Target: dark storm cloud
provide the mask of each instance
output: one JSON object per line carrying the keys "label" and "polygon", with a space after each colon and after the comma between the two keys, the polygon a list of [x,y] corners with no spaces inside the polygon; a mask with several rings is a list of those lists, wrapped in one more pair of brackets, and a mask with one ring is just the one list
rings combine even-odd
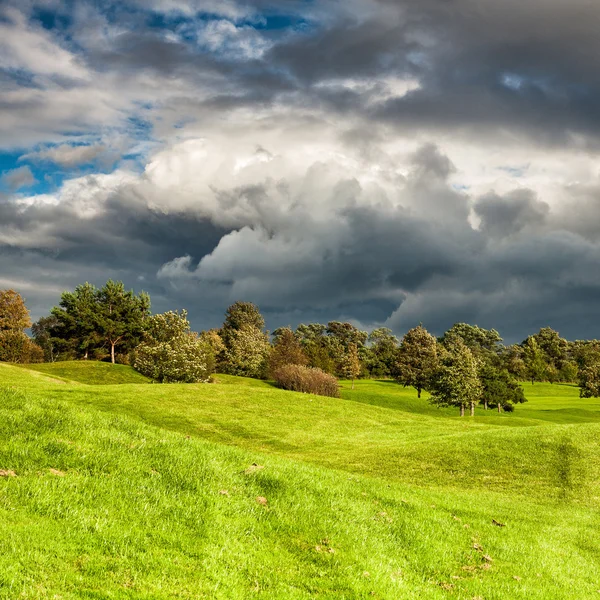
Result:
{"label": "dark storm cloud", "polygon": [[478,200],[474,206],[475,213],[481,218],[481,231],[493,237],[503,237],[517,232],[529,226],[538,226],[543,224],[550,210],[547,204],[538,200],[532,190],[517,190],[503,197],[493,194],[486,195]]}
{"label": "dark storm cloud", "polygon": [[[43,198],[4,195],[0,200],[0,286],[21,286],[38,317],[57,301],[60,290],[90,280],[99,285],[111,277],[152,293],[156,310],[187,307],[196,328],[217,326],[227,304],[241,298],[258,302],[274,326],[311,320],[352,319],[366,327],[387,323],[399,333],[421,321],[439,335],[457,319],[497,328],[508,339],[519,339],[548,323],[571,337],[600,336],[600,286],[597,282],[600,182],[591,168],[553,174],[561,159],[528,173],[495,175],[511,160],[509,151],[487,168],[486,143],[514,144],[541,153],[577,147],[587,161],[595,156],[600,128],[599,8],[588,1],[362,0],[334,3],[253,1],[96,3],[39,2],[6,2],[13,9],[0,23],[7,35],[0,70],[0,129],[4,147],[23,148],[21,160],[75,169],[113,146],[100,133],[118,136],[125,161],[134,155],[149,168],[141,175],[128,172],[128,182],[107,193],[92,174],[67,199],[59,193]],[[35,183],[27,164],[15,172],[12,165],[3,176],[7,189]],[[186,140],[217,138],[222,130],[225,141],[185,146]],[[470,173],[471,142],[481,151]],[[62,14],[52,25],[46,8]]]}

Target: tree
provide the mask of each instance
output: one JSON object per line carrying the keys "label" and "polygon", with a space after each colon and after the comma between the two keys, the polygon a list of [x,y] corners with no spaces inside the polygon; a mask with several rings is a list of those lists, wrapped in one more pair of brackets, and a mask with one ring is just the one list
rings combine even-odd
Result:
{"label": "tree", "polygon": [[319,323],[313,323],[306,325],[301,323],[297,328],[295,334],[301,345],[309,361],[309,366],[320,369],[329,374],[334,374],[336,371],[337,362],[342,353],[342,348],[338,339],[326,334],[326,326]]}
{"label": "tree", "polygon": [[382,327],[373,330],[369,336],[368,340],[370,345],[370,350],[367,361],[367,367],[371,377],[389,377],[394,375],[398,348],[398,341],[389,328]]}
{"label": "tree", "polygon": [[45,362],[54,362],[56,359],[56,354],[55,341],[52,336],[52,331],[58,326],[58,319],[53,315],[46,317],[42,317],[31,326],[32,334],[35,341],[42,349],[44,353],[44,358]]}
{"label": "tree", "polygon": [[98,304],[98,289],[93,285],[87,282],[77,286],[73,292],[66,291],[62,293],[59,305],[51,310],[51,316],[55,319],[49,331],[51,340],[58,351],[87,359],[91,349],[98,345],[100,341],[97,328]]}
{"label": "tree", "polygon": [[344,378],[352,380],[352,384],[351,389],[354,389],[354,380],[360,375],[361,369],[357,345],[354,343],[348,343],[348,348],[343,363],[342,369]]}
{"label": "tree", "polygon": [[529,336],[523,346],[523,358],[528,379],[530,379],[533,385],[536,380],[540,381],[544,379],[546,372],[546,363],[544,359],[544,354],[540,348],[536,340],[533,336]]}
{"label": "tree", "polygon": [[149,295],[143,292],[137,297],[132,291],[126,291],[122,282],[115,282],[110,280],[97,292],[97,311],[95,319],[98,335],[110,347],[111,363],[115,364],[115,350],[117,346],[122,347],[126,350],[131,349],[137,345],[143,331],[145,319],[149,316],[150,308],[150,300]]}
{"label": "tree", "polygon": [[268,335],[250,324],[246,324],[237,329],[231,331],[228,337],[228,345],[225,351],[225,367],[224,372],[234,375],[259,378],[264,378],[267,374],[269,353],[271,348],[269,342]]}
{"label": "tree", "polygon": [[532,336],[536,341],[540,349],[544,354],[546,363],[554,366],[557,371],[561,368],[563,361],[567,360],[568,349],[569,347],[568,343],[565,339],[561,338],[558,332],[549,327],[544,327],[536,334]]}
{"label": "tree", "polygon": [[423,389],[428,389],[432,375],[438,364],[438,351],[436,338],[420,325],[406,332],[401,344],[397,356],[397,380],[406,387],[411,386],[415,387],[419,398]]}
{"label": "tree", "polygon": [[15,290],[0,290],[0,361],[20,363],[43,362],[43,350],[25,334],[24,330],[31,325],[29,312],[22,297]]}
{"label": "tree", "polygon": [[495,329],[488,330],[481,328],[476,325],[471,325],[464,323],[456,323],[448,330],[440,340],[442,344],[446,346],[452,343],[456,338],[460,338],[467,347],[473,352],[477,354],[481,351],[496,352],[500,349],[502,339],[499,334]]}
{"label": "tree", "polygon": [[482,392],[481,401],[484,405],[486,411],[490,405],[496,406],[498,411],[504,410],[511,411],[514,404],[526,402],[523,390],[517,381],[512,378],[507,370],[497,368],[489,364],[485,364],[480,370],[480,377],[482,385]]}
{"label": "tree", "polygon": [[11,330],[0,330],[0,361],[5,362],[21,363],[22,364],[43,362],[44,356],[43,350],[36,344],[23,332],[15,329]]}
{"label": "tree", "polygon": [[559,372],[559,376],[562,382],[572,383],[577,381],[579,372],[577,364],[573,360],[564,361]]}
{"label": "tree", "polygon": [[231,332],[238,330],[245,326],[251,326],[261,331],[265,328],[265,323],[264,319],[256,305],[250,302],[237,301],[228,308],[225,315],[225,319],[222,328],[222,336],[227,344],[227,339]]}
{"label": "tree", "polygon": [[599,397],[600,395],[600,362],[588,365],[580,370],[579,375],[580,397],[584,398]]}
{"label": "tree", "polygon": [[451,344],[449,349],[442,353],[440,364],[433,376],[431,382],[431,393],[430,402],[439,406],[455,406],[460,408],[460,415],[464,417],[466,405],[470,405],[471,415],[474,415],[474,407],[480,401],[483,390],[478,374],[479,362],[470,350],[461,339],[457,339]]}
{"label": "tree", "polygon": [[219,370],[229,374],[252,377],[265,377],[268,369],[268,359],[270,350],[269,335],[263,331],[265,322],[257,306],[249,302],[237,301],[227,309],[224,322],[219,334],[226,349],[220,354]]}
{"label": "tree", "polygon": [[275,371],[285,365],[295,365],[308,366],[308,359],[293,331],[288,327],[278,328],[273,334],[274,338],[274,344],[269,356],[269,373],[271,377]]}
{"label": "tree", "polygon": [[211,375],[214,371],[215,362],[212,348],[208,342],[199,338],[198,334],[190,330],[190,325],[187,319],[187,313],[184,309],[181,313],[172,311],[152,316],[148,318],[144,335],[144,341],[135,348],[134,368],[143,374],[159,382],[183,382],[188,383],[209,381]]}
{"label": "tree", "polygon": [[9,289],[7,290],[0,290],[0,331],[23,331],[32,325],[29,312],[21,295],[14,290]]}

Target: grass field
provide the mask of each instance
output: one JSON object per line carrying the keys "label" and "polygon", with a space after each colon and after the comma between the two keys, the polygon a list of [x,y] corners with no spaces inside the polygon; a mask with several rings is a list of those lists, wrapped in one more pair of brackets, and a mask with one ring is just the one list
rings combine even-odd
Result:
{"label": "grass field", "polygon": [[600,402],[579,399],[577,387],[561,385],[524,385],[529,402],[507,415],[478,409],[475,417],[459,418],[455,411],[434,408],[413,391],[389,382],[358,381],[354,390],[344,384],[341,400],[280,391],[263,382],[219,375],[216,383],[200,385],[151,385],[129,368],[89,362],[40,365],[31,370],[0,364],[0,468],[0,594],[0,598],[285,598],[372,598],[543,599],[600,598]]}

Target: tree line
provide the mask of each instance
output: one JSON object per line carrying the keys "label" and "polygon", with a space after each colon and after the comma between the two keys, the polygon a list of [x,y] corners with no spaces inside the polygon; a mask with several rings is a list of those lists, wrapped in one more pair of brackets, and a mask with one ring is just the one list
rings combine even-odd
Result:
{"label": "tree line", "polygon": [[[24,301],[15,290],[0,290],[0,360],[15,362],[34,362],[79,359],[97,359],[128,364],[157,381],[208,381],[213,372],[261,378],[273,378],[283,387],[311,392],[313,386],[331,391],[337,378],[353,380],[360,378],[391,378],[403,385],[415,387],[418,397],[425,389],[434,404],[459,407],[461,414],[480,403],[486,408],[511,411],[515,404],[525,401],[519,380],[578,383],[583,397],[600,396],[600,340],[568,341],[548,326],[517,344],[505,345],[498,332],[463,323],[456,323],[438,339],[420,325],[410,330],[399,341],[388,328],[378,328],[368,333],[347,322],[312,323],[280,328],[269,334],[259,308],[248,302],[236,302],[228,308],[221,327],[198,333],[192,331],[185,311],[172,311],[152,316],[150,295],[126,290],[122,282],[109,281],[101,288],[85,283],[63,293],[58,304],[44,317],[32,324]],[[30,327],[32,338],[24,331]]]}

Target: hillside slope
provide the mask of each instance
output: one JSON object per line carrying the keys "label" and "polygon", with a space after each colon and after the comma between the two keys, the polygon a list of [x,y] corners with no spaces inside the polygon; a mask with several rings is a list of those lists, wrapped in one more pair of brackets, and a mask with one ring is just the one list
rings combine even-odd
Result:
{"label": "hillside slope", "polygon": [[[21,369],[0,365],[0,398],[0,469],[9,474],[0,478],[0,598],[219,598],[573,598],[596,597],[600,582],[596,567],[600,558],[598,539],[598,424],[562,425],[530,417],[531,424],[507,428],[506,417],[481,416],[471,421],[442,414],[428,415],[352,401],[317,398],[239,382],[215,385],[181,386],[140,385],[92,386],[59,383]],[[527,409],[535,413],[535,399]]]}

